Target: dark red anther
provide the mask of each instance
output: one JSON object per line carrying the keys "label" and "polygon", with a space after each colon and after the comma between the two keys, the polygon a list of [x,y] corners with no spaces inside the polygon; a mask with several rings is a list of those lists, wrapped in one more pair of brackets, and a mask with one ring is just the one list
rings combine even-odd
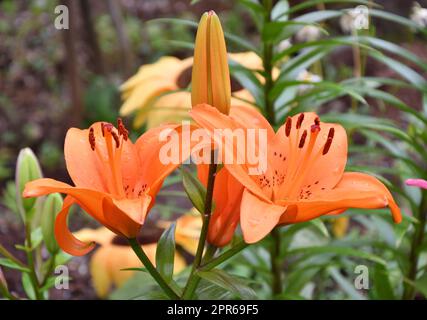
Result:
{"label": "dark red anther", "polygon": [[118,135],[115,131],[111,131],[111,134],[115,142],[116,146],[116,148],[119,148],[120,144],[119,136]]}
{"label": "dark red anther", "polygon": [[314,124],[320,126],[320,118],[318,117],[317,116],[314,120]]}
{"label": "dark red anther", "polygon": [[333,138],[332,140],[332,138],[327,138],[327,140],[324,146],[323,150],[322,155],[326,155],[328,152],[332,143]]}
{"label": "dark red anther", "polygon": [[329,131],[327,140],[324,146],[322,154],[325,155],[327,154],[331,146],[333,140],[334,134],[334,128],[330,128]]}
{"label": "dark red anther", "polygon": [[110,123],[101,123],[101,129],[103,137],[105,136],[105,131],[107,131],[111,133],[113,129],[113,125]]}
{"label": "dark red anther", "polygon": [[285,124],[285,133],[288,138],[289,136],[291,131],[292,125],[292,118],[290,117],[288,117]]}
{"label": "dark red anther", "polygon": [[317,133],[321,130],[320,125],[316,124],[313,124],[311,127],[311,132],[314,133],[316,132]]}
{"label": "dark red anther", "polygon": [[304,148],[302,147],[304,146],[307,135],[307,130],[304,130],[303,134],[302,134],[299,144],[298,148],[299,147],[300,148]]}
{"label": "dark red anther", "polygon": [[298,118],[296,126],[297,130],[298,129],[300,128],[304,119],[304,113],[301,113]]}
{"label": "dark red anther", "polygon": [[118,131],[119,135],[123,136],[123,138],[126,142],[127,141],[129,133],[129,132],[125,127],[121,118],[118,118],[117,122],[118,124]]}
{"label": "dark red anther", "polygon": [[95,150],[96,142],[94,134],[94,130],[92,126],[89,130],[89,141],[92,151],[94,151]]}
{"label": "dark red anther", "polygon": [[334,135],[335,128],[334,130],[334,128],[330,128],[329,130],[328,137],[329,138],[333,139]]}

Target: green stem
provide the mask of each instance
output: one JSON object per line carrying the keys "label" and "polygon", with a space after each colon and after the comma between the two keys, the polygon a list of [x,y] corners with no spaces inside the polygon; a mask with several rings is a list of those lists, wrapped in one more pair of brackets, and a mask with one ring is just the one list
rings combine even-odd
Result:
{"label": "green stem", "polygon": [[0,243],[0,255],[5,256],[3,257],[7,258],[17,264],[21,267],[24,268],[26,268],[26,266],[20,261],[2,245]]}
{"label": "green stem", "polygon": [[40,291],[40,286],[36,271],[32,252],[33,248],[32,249],[31,231],[31,227],[29,221],[26,225],[26,245],[27,249],[26,252],[28,267],[30,270],[29,274],[30,278],[35,294],[37,300],[41,300],[43,299],[43,295]]}
{"label": "green stem", "polygon": [[270,256],[272,275],[272,293],[273,299],[277,295],[282,294],[282,274],[281,270],[280,251],[281,241],[279,229],[275,227],[271,233],[273,241],[271,247],[270,252]]}
{"label": "green stem", "polygon": [[143,265],[169,298],[176,300],[180,299],[179,295],[170,287],[154,266],[149,259],[141,247],[141,246],[135,238],[129,238],[128,241],[133,250],[140,260]]}
{"label": "green stem", "polygon": [[205,247],[211,215],[212,207],[214,186],[217,167],[217,165],[215,162],[215,152],[213,149],[211,152],[211,162],[209,168],[207,187],[205,201],[203,219],[203,223],[201,232],[196,253],[188,280],[183,292],[182,297],[184,299],[191,299],[197,287],[199,281],[199,277],[195,274],[198,267],[201,265],[203,253]]}
{"label": "green stem", "polygon": [[55,262],[56,254],[53,254],[49,262],[49,264],[43,279],[40,285],[41,288],[46,285],[47,281],[52,273],[55,266]]}
{"label": "green stem", "polygon": [[202,265],[199,269],[201,271],[208,271],[214,268],[235,255],[244,249],[249,245],[243,241],[242,241],[230,249],[223,253],[217,257]]}
{"label": "green stem", "polygon": [[[275,118],[274,105],[271,100],[269,95],[274,83],[273,82],[273,67],[272,63],[273,53],[273,44],[270,42],[264,42],[263,47],[263,66],[265,74],[264,94],[265,114],[273,127],[275,123]],[[272,0],[263,0],[264,7],[266,12],[264,18],[264,25],[268,24],[271,20]]]}
{"label": "green stem", "polygon": [[415,282],[417,275],[417,271],[419,259],[420,249],[424,240],[424,236],[426,223],[427,219],[427,192],[423,190],[418,220],[420,221],[415,227],[415,231],[413,235],[411,246],[410,255],[409,260],[410,264],[407,276],[408,282],[404,287],[403,300],[412,300],[415,295],[415,289],[413,283]]}
{"label": "green stem", "polygon": [[[274,127],[276,123],[274,106],[274,102],[269,97],[269,96],[274,84],[272,59],[273,47],[272,43],[268,42],[264,42],[263,59],[263,63],[265,75],[264,94],[266,115],[269,122]],[[271,265],[272,275],[273,273],[272,290],[273,296],[282,293],[281,263],[279,259],[280,247],[280,234],[277,229],[273,229],[272,235],[273,244],[270,253]],[[272,0],[264,0],[263,3],[265,10],[264,25],[271,22]]]}
{"label": "green stem", "polygon": [[[199,269],[200,271],[199,266],[192,274],[189,278],[188,282],[183,293],[182,298],[185,299],[190,299],[192,298],[197,287],[201,279],[198,275],[197,272]],[[213,257],[215,253],[217,248],[214,246],[208,246],[204,256],[203,261],[209,260]]]}

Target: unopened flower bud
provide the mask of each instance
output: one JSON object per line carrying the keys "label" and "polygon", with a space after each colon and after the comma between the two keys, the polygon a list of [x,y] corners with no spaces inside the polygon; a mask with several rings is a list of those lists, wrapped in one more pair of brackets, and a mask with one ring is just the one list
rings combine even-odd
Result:
{"label": "unopened flower bud", "polygon": [[202,17],[199,24],[195,43],[194,58],[192,73],[192,88],[191,97],[193,106],[200,104],[208,104],[216,108],[224,114],[228,114],[230,109],[231,92],[231,88],[229,71],[225,41],[223,31],[218,17],[212,10],[202,15]]}
{"label": "unopened flower bud", "polygon": [[16,199],[20,213],[24,221],[31,219],[37,199],[35,198],[23,198],[22,193],[27,182],[37,179],[42,178],[42,174],[39,163],[37,158],[33,152],[30,148],[24,148],[19,153],[16,165],[15,181],[16,187]]}
{"label": "unopened flower bud", "polygon": [[43,238],[46,247],[48,251],[52,254],[58,253],[59,247],[55,239],[54,232],[54,228],[55,220],[57,215],[61,210],[63,202],[62,198],[59,193],[54,193],[47,196],[43,205],[42,211],[41,222],[41,226]]}

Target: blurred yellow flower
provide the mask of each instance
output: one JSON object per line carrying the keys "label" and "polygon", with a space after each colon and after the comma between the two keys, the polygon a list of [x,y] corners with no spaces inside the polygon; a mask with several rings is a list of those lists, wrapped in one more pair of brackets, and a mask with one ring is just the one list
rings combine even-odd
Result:
{"label": "blurred yellow flower", "polygon": [[[141,66],[137,73],[120,86],[123,103],[120,110],[121,116],[127,116],[136,112],[136,116],[134,120],[134,127],[138,128],[146,123],[148,128],[155,127],[166,122],[175,122],[188,118],[188,111],[191,107],[191,92],[186,90],[191,82],[191,74],[193,61],[193,57],[187,58],[182,60],[174,57],[166,56],[161,58],[155,63]],[[255,70],[262,70],[262,61],[259,56],[252,52],[244,52],[240,53],[232,53],[228,54],[229,58],[248,69]],[[251,106],[254,99],[250,93],[239,85],[236,81],[232,79],[232,92],[231,105],[247,106]]]}
{"label": "blurred yellow flower", "polygon": [[349,224],[349,217],[344,216],[342,217],[336,218],[332,223],[332,232],[335,237],[339,239],[344,237],[346,234],[348,230]]}
{"label": "blurred yellow flower", "polygon": [[[136,268],[141,267],[141,262],[128,244],[105,227],[101,227],[97,229],[86,228],[77,232],[76,236],[83,241],[92,241],[97,243],[99,247],[90,259],[90,272],[94,288],[97,294],[101,298],[105,298],[113,287],[118,288],[133,276],[135,271],[121,270],[128,268]],[[177,221],[175,236],[176,244],[192,254],[196,251],[199,234],[202,225],[200,215],[193,215],[191,212],[180,217]],[[155,260],[157,244],[148,239],[139,241],[143,243],[142,248],[154,265]],[[186,267],[186,262],[183,256],[176,252],[175,258],[174,273],[178,273]],[[171,222],[159,221],[159,227],[168,227]]]}

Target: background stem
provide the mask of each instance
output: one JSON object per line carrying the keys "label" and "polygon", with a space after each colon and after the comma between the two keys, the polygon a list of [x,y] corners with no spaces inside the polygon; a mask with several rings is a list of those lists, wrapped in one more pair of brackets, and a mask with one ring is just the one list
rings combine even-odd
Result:
{"label": "background stem", "polygon": [[405,283],[404,287],[404,291],[402,299],[407,300],[412,300],[415,295],[415,289],[413,285],[417,277],[418,265],[420,249],[424,239],[424,235],[427,217],[427,191],[422,191],[422,196],[418,218],[419,222],[415,227],[415,229],[412,240],[409,261],[409,268],[408,272],[407,277],[409,281]]}
{"label": "background stem", "polygon": [[270,256],[272,275],[273,279],[272,280],[272,293],[273,299],[277,295],[282,294],[282,274],[281,270],[280,251],[281,241],[280,236],[280,232],[278,228],[274,228],[271,233],[273,241],[271,247],[270,252]]}
{"label": "background stem", "polygon": [[42,300],[43,296],[40,291],[40,286],[39,282],[35,268],[34,260],[32,252],[33,248],[32,249],[31,230],[30,222],[26,222],[26,245],[27,249],[26,253],[28,266],[30,270],[29,274],[30,280],[32,284],[34,290],[35,296],[37,300]]}

